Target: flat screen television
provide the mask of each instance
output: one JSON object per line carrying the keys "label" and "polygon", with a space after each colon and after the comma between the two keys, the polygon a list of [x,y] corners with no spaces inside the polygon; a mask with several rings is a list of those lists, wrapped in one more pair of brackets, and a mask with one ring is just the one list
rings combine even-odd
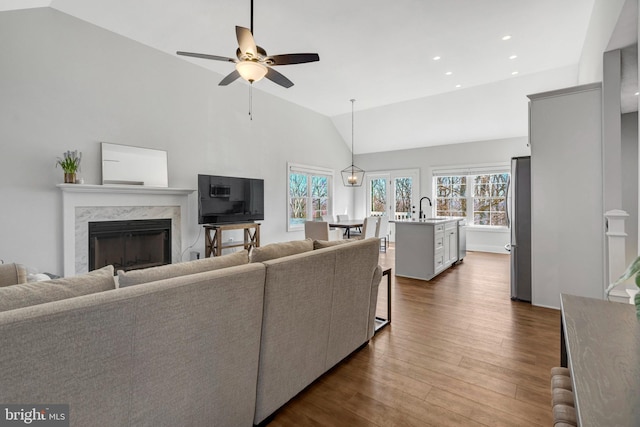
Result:
{"label": "flat screen television", "polygon": [[198,174],[198,224],[217,224],[250,222],[264,219],[264,179],[259,179],[206,175]]}

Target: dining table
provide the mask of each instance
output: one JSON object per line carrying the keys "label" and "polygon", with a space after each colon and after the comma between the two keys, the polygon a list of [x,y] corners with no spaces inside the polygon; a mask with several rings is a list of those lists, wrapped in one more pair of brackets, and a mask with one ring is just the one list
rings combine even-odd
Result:
{"label": "dining table", "polygon": [[362,228],[364,224],[364,220],[362,219],[358,220],[354,219],[355,220],[346,220],[333,222],[329,222],[329,227],[346,229],[346,234],[347,238],[350,238],[350,232],[352,228]]}

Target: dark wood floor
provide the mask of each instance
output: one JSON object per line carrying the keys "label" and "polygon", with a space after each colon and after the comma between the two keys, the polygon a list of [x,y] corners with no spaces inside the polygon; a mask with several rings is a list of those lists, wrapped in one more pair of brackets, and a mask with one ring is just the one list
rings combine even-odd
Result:
{"label": "dark wood floor", "polygon": [[[364,347],[321,378],[281,409],[269,426],[472,426],[549,426],[553,424],[550,404],[549,369],[559,365],[559,311],[511,301],[509,297],[509,260],[507,255],[469,252],[463,263],[448,270],[430,282],[393,277],[392,288],[392,324],[381,331]],[[386,254],[381,254],[380,264],[386,267],[394,267],[394,251],[391,247]],[[381,281],[378,311],[383,314],[386,304],[386,280]]]}

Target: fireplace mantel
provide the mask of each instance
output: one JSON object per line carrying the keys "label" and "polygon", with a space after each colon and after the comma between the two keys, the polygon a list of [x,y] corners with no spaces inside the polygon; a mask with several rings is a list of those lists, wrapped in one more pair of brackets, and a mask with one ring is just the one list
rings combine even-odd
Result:
{"label": "fireplace mantel", "polygon": [[57,184],[62,193],[64,273],[66,277],[86,272],[88,267],[88,221],[96,221],[165,218],[172,218],[172,262],[181,262],[182,236],[186,234],[186,222],[183,218],[196,217],[196,212],[191,211],[188,196],[196,190],[191,189],[135,186],[123,185]]}
{"label": "fireplace mantel", "polygon": [[110,193],[115,194],[151,194],[174,195],[188,195],[196,190],[190,189],[178,188],[156,187],[151,187],[131,185],[103,185],[81,184],[56,184],[63,192],[86,193],[99,193],[106,194]]}

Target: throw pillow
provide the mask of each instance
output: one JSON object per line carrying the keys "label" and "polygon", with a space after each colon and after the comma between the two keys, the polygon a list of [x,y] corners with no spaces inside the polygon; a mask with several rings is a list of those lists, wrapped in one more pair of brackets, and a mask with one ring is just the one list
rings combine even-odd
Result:
{"label": "throw pillow", "polygon": [[24,266],[14,263],[9,264],[0,264],[0,287],[24,283],[26,282],[26,270]]}
{"label": "throw pillow", "polygon": [[119,270],[118,273],[119,288],[130,286],[176,277],[220,269],[249,263],[248,262],[248,253],[245,249],[234,253],[217,257],[213,257],[181,263],[171,264],[145,269],[126,271]]}
{"label": "throw pillow", "polygon": [[27,283],[4,287],[0,287],[0,312],[74,297],[89,294],[115,289],[115,284],[113,274],[113,266],[109,265],[100,269],[76,276],[46,281]]}
{"label": "throw pillow", "polygon": [[261,247],[253,248],[250,255],[250,259],[251,263],[268,261],[269,260],[287,256],[314,250],[313,249],[313,239],[305,239],[305,240],[276,243],[271,244]]}

